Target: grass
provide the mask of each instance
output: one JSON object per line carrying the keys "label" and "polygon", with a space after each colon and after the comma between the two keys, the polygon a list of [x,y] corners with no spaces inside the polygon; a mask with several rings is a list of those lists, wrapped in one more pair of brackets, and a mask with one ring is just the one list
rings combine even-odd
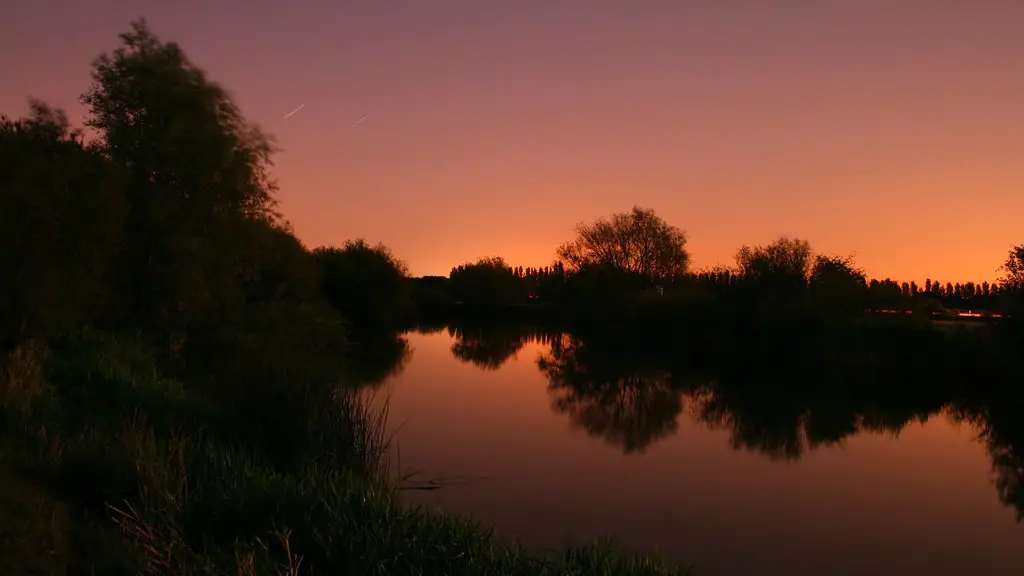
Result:
{"label": "grass", "polygon": [[[469,520],[409,506],[401,500],[398,488],[386,480],[382,456],[386,450],[382,412],[372,410],[365,396],[337,387],[325,394],[289,384],[304,401],[282,416],[282,428],[310,441],[295,446],[296,456],[283,465],[259,438],[246,432],[254,425],[236,405],[166,376],[151,350],[135,339],[89,331],[45,345],[36,341],[17,348],[0,365],[0,574],[123,574],[269,576],[311,574],[663,575],[688,573],[687,569],[670,566],[653,555],[627,555],[604,541],[541,556]],[[275,399],[279,395],[254,393],[253,397]]]}

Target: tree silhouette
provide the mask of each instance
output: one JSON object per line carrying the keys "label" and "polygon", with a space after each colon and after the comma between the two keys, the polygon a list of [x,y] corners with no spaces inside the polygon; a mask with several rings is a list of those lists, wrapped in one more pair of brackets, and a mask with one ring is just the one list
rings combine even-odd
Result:
{"label": "tree silhouette", "polygon": [[809,288],[812,294],[824,308],[847,314],[856,314],[862,312],[867,302],[867,284],[864,272],[854,265],[852,258],[822,256],[818,255],[815,259],[810,272]]}
{"label": "tree silhouette", "polygon": [[1000,290],[1003,294],[1003,299],[1010,311],[1016,315],[1024,308],[1024,245],[1015,245],[1010,250],[1004,263],[1001,268],[1005,274],[1000,280]]}
{"label": "tree silhouette", "polygon": [[812,264],[810,244],[803,240],[781,237],[770,245],[752,247],[744,246],[736,253],[737,271],[744,294],[758,302],[761,310],[774,314],[784,314],[801,300],[794,297],[803,293],[807,287]]}
{"label": "tree silhouette", "polygon": [[224,301],[238,301],[239,252],[247,250],[247,240],[241,232],[245,220],[277,221],[275,188],[268,175],[272,148],[270,140],[245,120],[228,94],[191,63],[177,44],[161,42],[142,21],[134,23],[130,32],[121,35],[122,45],[112,53],[98,57],[93,66],[93,85],[82,98],[92,114],[87,124],[99,132],[105,155],[125,171],[125,193],[130,206],[124,240],[122,302],[134,324],[154,326],[182,326],[217,313]]}
{"label": "tree silhouette", "polygon": [[684,274],[688,268],[690,256],[685,246],[687,241],[685,233],[678,228],[668,224],[650,209],[635,207],[630,212],[614,214],[609,218],[601,218],[590,224],[581,223],[576,226],[576,239],[557,248],[557,256],[567,270],[573,272],[596,265],[641,275],[653,281],[662,281]]}
{"label": "tree silhouette", "polygon": [[373,247],[361,239],[346,242],[342,248],[332,247],[317,248],[314,253],[322,274],[324,292],[329,301],[350,321],[354,330],[361,333],[380,332],[391,332],[400,326],[411,304],[411,294],[412,286],[408,278],[406,265],[381,243]]}
{"label": "tree silhouette", "polygon": [[744,246],[737,252],[736,259],[740,274],[745,278],[760,281],[770,281],[774,280],[801,285],[806,282],[811,268],[811,249],[809,243],[803,240],[781,237],[770,245],[752,247]]}
{"label": "tree silhouette", "polygon": [[4,279],[0,288],[0,350],[31,337],[48,336],[96,319],[104,304],[114,304],[107,296],[113,258],[121,233],[126,206],[115,167],[105,159],[99,149],[83,145],[79,133],[70,132],[65,114],[37,101],[31,101],[31,116],[17,121],[0,116],[0,276]]}
{"label": "tree silhouette", "polygon": [[500,257],[481,258],[476,263],[466,263],[452,269],[449,275],[452,287],[465,304],[473,306],[504,306],[522,303],[526,297],[526,285],[522,279],[518,278],[511,267]]}

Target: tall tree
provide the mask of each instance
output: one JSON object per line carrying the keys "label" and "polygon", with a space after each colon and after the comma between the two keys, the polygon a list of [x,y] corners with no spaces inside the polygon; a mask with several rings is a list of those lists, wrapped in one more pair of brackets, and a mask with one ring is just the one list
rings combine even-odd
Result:
{"label": "tall tree", "polygon": [[99,132],[106,155],[125,170],[125,189],[130,208],[125,233],[124,269],[131,272],[125,279],[122,298],[133,319],[144,324],[184,324],[221,309],[237,297],[239,253],[248,249],[244,220],[276,221],[274,186],[268,175],[272,146],[269,139],[245,120],[228,93],[189,60],[177,44],[159,40],[143,21],[138,21],[121,37],[122,45],[110,54],[101,55],[93,64],[93,84],[82,99],[92,113],[88,124]]}
{"label": "tall tree", "polygon": [[567,270],[574,272],[590,266],[600,266],[640,275],[655,281],[662,281],[685,274],[690,262],[690,256],[686,248],[687,237],[683,231],[667,223],[652,210],[634,207],[631,211],[601,218],[589,224],[581,223],[576,226],[576,239],[559,247],[556,254]]}

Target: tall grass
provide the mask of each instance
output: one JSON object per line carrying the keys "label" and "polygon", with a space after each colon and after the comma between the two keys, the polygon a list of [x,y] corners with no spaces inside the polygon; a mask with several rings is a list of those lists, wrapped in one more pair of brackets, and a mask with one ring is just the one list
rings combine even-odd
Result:
{"label": "tall grass", "polygon": [[30,341],[16,348],[0,361],[0,420],[6,428],[30,417],[33,407],[40,398],[49,394],[50,390],[43,374],[43,367],[48,351],[43,343],[38,341]]}

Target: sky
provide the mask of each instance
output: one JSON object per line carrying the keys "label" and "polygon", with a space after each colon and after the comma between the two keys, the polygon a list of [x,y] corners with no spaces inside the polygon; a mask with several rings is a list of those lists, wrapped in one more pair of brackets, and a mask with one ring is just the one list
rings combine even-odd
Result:
{"label": "sky", "polygon": [[853,255],[872,277],[942,281],[994,280],[1011,245],[1024,241],[1024,32],[1024,3],[1011,0],[644,0],[406,0],[348,1],[218,0],[52,0],[11,4],[0,23],[0,114],[22,116],[30,95],[67,110],[74,123],[86,114],[76,98],[89,87],[92,58],[115,48],[132,20],[144,16],[161,39],[179,42],[194,62],[230,91],[246,116],[274,136],[281,151],[274,159],[283,212],[309,247],[359,238],[388,245],[417,274],[446,274],[453,265],[499,254],[513,265],[548,265],[558,245],[573,238],[575,224],[641,205],[686,231],[695,267],[729,265],[740,245],[766,244],[781,235],[806,238],[818,252]]}

